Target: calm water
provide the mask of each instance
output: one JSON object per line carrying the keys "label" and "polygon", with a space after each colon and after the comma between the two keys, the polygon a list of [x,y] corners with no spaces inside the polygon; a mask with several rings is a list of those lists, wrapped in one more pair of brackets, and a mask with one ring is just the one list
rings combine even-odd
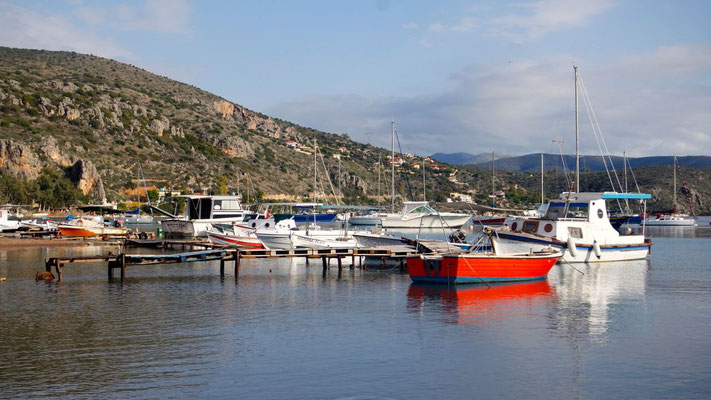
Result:
{"label": "calm water", "polygon": [[654,230],[653,254],[649,261],[576,266],[582,273],[567,266],[555,266],[547,280],[524,284],[451,288],[412,285],[407,275],[393,270],[346,270],[339,281],[335,268],[322,278],[320,263],[307,266],[302,260],[244,261],[238,284],[231,275],[220,280],[217,262],[129,268],[127,283],[107,283],[105,263],[66,266],[63,283],[35,283],[34,272],[43,270],[43,258],[67,254],[85,255],[109,252],[110,248],[0,250],[0,277],[8,277],[0,286],[0,398],[305,398],[309,399],[556,398],[711,398],[711,270],[711,229],[707,226],[692,228]]}

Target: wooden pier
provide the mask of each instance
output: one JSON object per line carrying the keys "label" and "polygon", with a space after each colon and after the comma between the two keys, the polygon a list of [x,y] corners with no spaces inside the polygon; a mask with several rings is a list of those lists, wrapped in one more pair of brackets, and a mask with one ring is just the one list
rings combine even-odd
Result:
{"label": "wooden pier", "polygon": [[398,261],[401,272],[404,268],[406,257],[417,254],[416,250],[407,246],[394,246],[389,247],[340,249],[336,248],[324,249],[296,249],[284,250],[250,249],[217,248],[179,253],[146,255],[142,254],[110,254],[103,256],[53,257],[45,260],[46,271],[50,272],[55,269],[57,279],[61,281],[63,277],[63,268],[71,264],[80,263],[87,263],[106,262],[109,281],[114,278],[114,269],[120,269],[120,278],[123,283],[126,277],[127,266],[164,264],[171,263],[187,263],[216,260],[220,260],[220,276],[225,277],[225,264],[232,261],[234,268],[234,277],[238,280],[241,261],[243,259],[305,258],[308,264],[310,259],[321,258],[324,277],[329,269],[331,259],[337,259],[338,275],[340,279],[343,268],[343,258],[351,258],[350,269],[355,269],[356,257],[360,260],[360,267],[365,268],[362,262],[364,257],[379,258],[384,267],[388,259]]}

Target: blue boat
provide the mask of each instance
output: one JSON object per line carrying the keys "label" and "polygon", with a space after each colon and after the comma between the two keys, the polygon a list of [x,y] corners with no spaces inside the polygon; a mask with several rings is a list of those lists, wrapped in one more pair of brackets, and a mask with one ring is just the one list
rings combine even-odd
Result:
{"label": "blue boat", "polygon": [[300,223],[317,222],[333,222],[336,218],[338,214],[336,213],[320,213],[316,214],[310,213],[304,213],[302,214],[298,214],[294,215],[294,219],[297,223],[302,222]]}

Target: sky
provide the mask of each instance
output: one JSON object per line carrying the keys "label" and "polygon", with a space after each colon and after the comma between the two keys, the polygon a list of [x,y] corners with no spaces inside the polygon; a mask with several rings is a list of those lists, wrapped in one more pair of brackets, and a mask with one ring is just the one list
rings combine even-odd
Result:
{"label": "sky", "polygon": [[346,133],[354,140],[389,148],[391,120],[395,122],[403,151],[422,155],[445,152],[525,154],[543,152],[575,153],[573,65],[578,67],[580,79],[580,146],[582,154],[643,155],[711,155],[711,28],[706,20],[711,13],[711,1],[628,0],[446,1],[388,0],[333,1],[202,1],[178,0],[96,1],[87,0],[19,1],[0,0],[0,46],[75,51],[116,59],[198,87],[259,112],[338,135]]}

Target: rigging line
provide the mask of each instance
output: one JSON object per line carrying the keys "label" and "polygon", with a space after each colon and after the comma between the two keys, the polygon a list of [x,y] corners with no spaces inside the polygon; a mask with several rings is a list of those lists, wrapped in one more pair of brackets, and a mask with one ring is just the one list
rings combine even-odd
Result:
{"label": "rigging line", "polygon": [[637,181],[635,176],[630,162],[628,158],[626,161],[629,167],[629,169],[633,178],[637,192],[637,193],[641,193],[640,188]]}
{"label": "rigging line", "polygon": [[[589,112],[591,120],[591,125],[593,119],[594,121],[593,129],[597,128],[597,132],[599,135],[608,158],[609,159],[611,168],[621,192],[623,191],[621,182],[613,163],[610,152],[607,146],[606,141],[601,129],[600,125],[593,107],[588,94],[587,90],[581,77],[581,86],[583,90],[584,96],[590,108]],[[629,200],[625,199],[627,209],[629,209]],[[621,209],[620,201],[617,198],[618,207]],[[611,180],[611,182],[614,191],[614,185]]]}
{"label": "rigging line", "polygon": [[323,168],[324,168],[324,175],[325,175],[327,179],[333,195],[336,201],[336,205],[340,205],[340,202],[337,195],[336,195],[334,187],[327,170],[323,156],[322,152],[318,148],[318,153],[321,159]]}
{"label": "rigging line", "polygon": [[[410,199],[414,199],[409,179],[410,168],[409,163],[406,163],[407,173],[405,174],[407,187],[409,196]],[[397,128],[395,128],[395,135],[398,145],[399,152],[402,159],[404,156],[399,139],[399,134],[398,136]],[[393,162],[394,164],[394,159]]]}

